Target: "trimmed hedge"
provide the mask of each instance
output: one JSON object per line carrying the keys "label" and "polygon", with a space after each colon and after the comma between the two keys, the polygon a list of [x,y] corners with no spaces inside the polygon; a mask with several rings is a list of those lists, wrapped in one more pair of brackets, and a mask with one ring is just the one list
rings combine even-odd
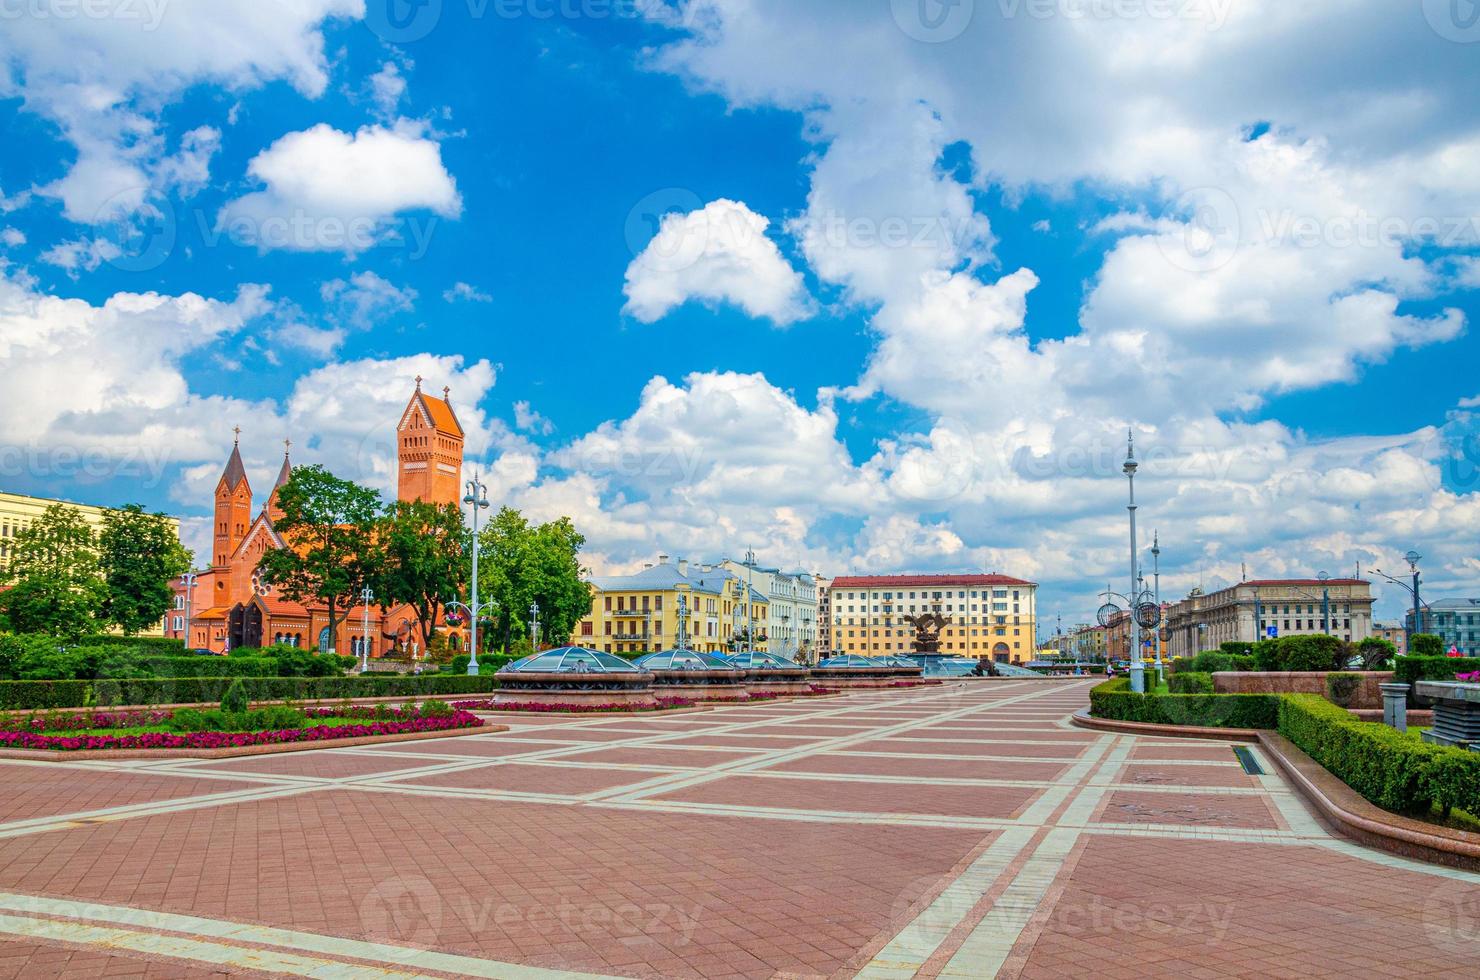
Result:
{"label": "trimmed hedge", "polygon": [[[110,680],[0,681],[0,710],[19,710],[97,706],[144,705],[179,703],[218,703],[235,679],[229,676],[130,680]],[[442,674],[351,677],[239,677],[248,697],[253,701],[399,697],[452,696],[490,692],[498,686],[491,674],[475,677]]]}
{"label": "trimmed hedge", "polygon": [[1358,721],[1348,712],[1317,695],[1282,695],[1278,713],[1278,731],[1370,802],[1392,811],[1427,811],[1436,804],[1446,813],[1455,806],[1475,814],[1480,812],[1480,753],[1424,743],[1415,733],[1401,733],[1382,724]]}
{"label": "trimmed hedge", "polygon": [[1214,683],[1211,673],[1203,672],[1184,671],[1167,676],[1167,685],[1171,694],[1214,694]]}
{"label": "trimmed hedge", "polygon": [[1255,671],[1255,657],[1244,653],[1232,653],[1224,651],[1205,651],[1183,662],[1181,671],[1188,672],[1210,673],[1224,671]]}
{"label": "trimmed hedge", "polygon": [[1198,726],[1254,729],[1275,727],[1280,696],[1272,694],[1137,694],[1129,691],[1129,678],[1116,678],[1096,686],[1090,692],[1091,712],[1095,717],[1134,722]]}
{"label": "trimmed hedge", "polygon": [[1417,657],[1443,657],[1446,652],[1442,637],[1436,634],[1426,633],[1417,633],[1412,635],[1409,645],[1410,654]]}
{"label": "trimmed hedge", "polygon": [[1480,658],[1451,658],[1443,656],[1433,657],[1404,656],[1395,658],[1395,682],[1411,684],[1421,680],[1453,681],[1457,673],[1469,673],[1480,669]]}

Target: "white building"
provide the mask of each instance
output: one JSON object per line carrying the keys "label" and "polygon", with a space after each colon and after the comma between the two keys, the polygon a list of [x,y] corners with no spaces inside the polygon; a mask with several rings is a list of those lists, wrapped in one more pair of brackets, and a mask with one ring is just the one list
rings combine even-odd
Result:
{"label": "white building", "polygon": [[805,571],[785,571],[777,567],[756,566],[748,567],[742,562],[725,558],[719,565],[744,581],[749,574],[751,586],[769,599],[769,628],[766,646],[767,651],[790,660],[814,661],[817,647],[818,609],[818,593],[817,576]]}

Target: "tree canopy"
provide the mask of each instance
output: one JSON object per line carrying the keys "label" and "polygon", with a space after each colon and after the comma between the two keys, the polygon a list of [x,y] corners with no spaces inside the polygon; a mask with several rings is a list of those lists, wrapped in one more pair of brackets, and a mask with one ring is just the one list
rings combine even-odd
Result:
{"label": "tree canopy", "polygon": [[287,481],[277,491],[277,504],[283,515],[273,523],[287,547],[265,551],[258,565],[264,581],[276,587],[291,601],[326,607],[330,637],[337,636],[339,626],[358,602],[363,588],[375,585],[382,562],[377,543],[376,530],[381,511],[381,499],[378,492],[338,478],[320,465],[296,467]]}
{"label": "tree canopy", "polygon": [[27,633],[42,633],[70,639],[97,632],[106,627],[108,591],[102,573],[94,531],[78,509],[61,503],[51,505],[12,541],[11,562],[0,583],[10,586],[0,593],[0,614],[11,631]]}
{"label": "tree canopy", "polygon": [[538,603],[542,646],[566,643],[577,621],[590,611],[590,591],[581,578],[578,553],[585,540],[567,516],[535,527],[516,510],[504,506],[481,532],[480,593],[497,601],[499,630],[502,648],[507,652],[513,639],[529,635],[529,611],[532,604]]}
{"label": "tree canopy", "polygon": [[109,621],[122,629],[125,634],[134,635],[158,623],[174,603],[171,580],[189,570],[193,556],[182,546],[166,515],[147,513],[137,504],[104,513],[103,527],[97,537],[100,566],[106,588],[105,613]]}
{"label": "tree canopy", "polygon": [[377,529],[378,544],[384,558],[376,590],[387,604],[404,603],[412,607],[417,618],[423,649],[429,648],[446,601],[463,595],[468,584],[470,535],[465,528],[461,512],[456,504],[438,505],[421,501],[396,501],[389,506]]}

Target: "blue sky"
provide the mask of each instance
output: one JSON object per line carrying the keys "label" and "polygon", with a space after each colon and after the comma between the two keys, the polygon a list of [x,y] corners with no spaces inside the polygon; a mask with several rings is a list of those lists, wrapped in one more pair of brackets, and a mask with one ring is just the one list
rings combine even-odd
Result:
{"label": "blue sky", "polygon": [[[0,38],[0,351],[18,382],[0,398],[4,488],[108,504],[137,500],[185,516],[187,540],[198,543],[211,487],[238,423],[255,483],[269,480],[288,436],[296,455],[388,489],[387,433],[416,373],[449,386],[500,498],[541,517],[569,513],[587,533],[593,566],[622,572],[660,552],[715,558],[744,550],[829,572],[995,569],[1044,582],[1043,612],[1085,619],[1106,579],[1124,578],[1123,431],[1133,427],[1144,453],[1141,521],[1162,531],[1167,594],[1238,578],[1393,565],[1409,547],[1425,553],[1432,589],[1473,596],[1480,579],[1473,529],[1480,266],[1480,113],[1471,105],[1480,41],[1430,9],[1396,12],[1359,2],[1294,13],[1267,2],[1191,4],[1178,19],[1120,4],[1118,16],[1068,17],[1069,5],[957,4],[937,26],[909,2],[787,4],[764,0],[612,5],[328,0],[293,5],[134,0],[99,18],[29,15]],[[261,242],[274,221],[306,220],[309,238]],[[329,238],[342,221],[364,230],[357,248]]]}

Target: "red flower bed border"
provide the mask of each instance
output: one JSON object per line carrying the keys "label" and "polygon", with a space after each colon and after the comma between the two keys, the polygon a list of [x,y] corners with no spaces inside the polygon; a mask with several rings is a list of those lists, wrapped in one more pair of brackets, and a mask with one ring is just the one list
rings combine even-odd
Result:
{"label": "red flower bed border", "polygon": [[[134,749],[213,749],[441,731],[484,726],[483,721],[467,711],[455,711],[448,715],[422,718],[416,710],[385,708],[392,716],[358,724],[253,732],[148,733],[140,735],[94,735],[82,736],[44,735],[22,730],[0,731],[0,748],[37,749],[59,751]],[[92,723],[75,727],[101,727],[94,722],[100,719],[127,719],[128,723],[139,724],[141,718],[163,715],[152,723],[164,720],[169,714],[160,712],[97,712],[83,717]],[[314,708],[303,712],[309,717],[375,717],[376,708]]]}
{"label": "red flower bed border", "polygon": [[665,710],[693,707],[698,702],[680,698],[658,698],[656,707],[619,703],[593,704],[566,704],[543,702],[521,702],[499,703],[487,699],[455,701],[451,706],[459,711],[484,711],[544,713],[648,713]]}

